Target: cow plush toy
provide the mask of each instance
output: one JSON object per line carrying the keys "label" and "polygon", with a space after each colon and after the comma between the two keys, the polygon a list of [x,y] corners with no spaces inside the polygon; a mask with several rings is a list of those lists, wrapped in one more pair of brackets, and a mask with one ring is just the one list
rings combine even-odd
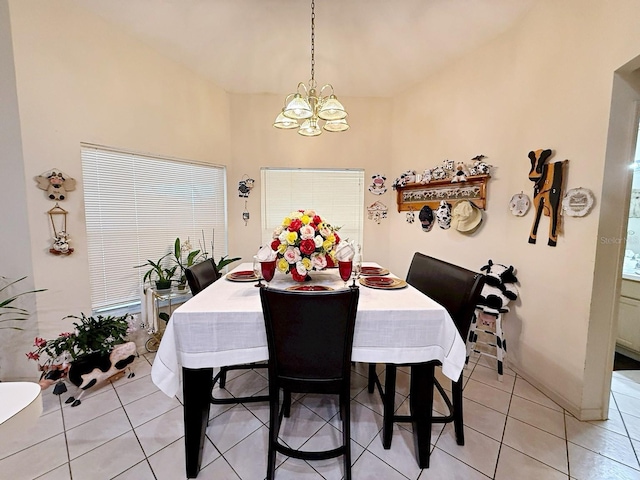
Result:
{"label": "cow plush toy", "polygon": [[481,271],[485,272],[485,284],[482,290],[477,306],[482,312],[495,317],[500,313],[504,313],[509,311],[508,305],[510,301],[518,299],[518,290],[515,284],[519,281],[515,275],[514,267],[501,264],[495,264],[490,259],[485,266],[481,267]]}

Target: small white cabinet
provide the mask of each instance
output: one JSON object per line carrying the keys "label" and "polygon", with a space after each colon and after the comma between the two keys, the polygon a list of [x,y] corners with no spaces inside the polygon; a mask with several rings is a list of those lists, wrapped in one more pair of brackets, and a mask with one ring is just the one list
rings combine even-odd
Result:
{"label": "small white cabinet", "polygon": [[623,280],[619,302],[618,321],[618,331],[617,344],[621,347],[629,351],[621,353],[634,353],[640,357],[640,282],[628,280]]}

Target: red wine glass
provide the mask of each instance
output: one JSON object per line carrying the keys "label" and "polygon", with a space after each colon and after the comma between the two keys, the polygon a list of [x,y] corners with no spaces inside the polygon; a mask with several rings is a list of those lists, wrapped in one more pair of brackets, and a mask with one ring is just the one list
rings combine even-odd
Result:
{"label": "red wine glass", "polygon": [[273,261],[261,262],[261,268],[262,276],[268,284],[273,278],[275,274],[276,266],[276,260]]}
{"label": "red wine glass", "polygon": [[347,283],[351,276],[352,270],[352,261],[338,261],[338,268],[340,276],[340,277],[345,283],[345,288],[347,287]]}

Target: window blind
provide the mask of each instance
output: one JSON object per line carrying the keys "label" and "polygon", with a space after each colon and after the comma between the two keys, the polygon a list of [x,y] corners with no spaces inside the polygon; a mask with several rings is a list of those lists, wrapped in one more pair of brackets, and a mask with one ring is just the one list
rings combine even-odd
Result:
{"label": "window blind", "polygon": [[291,211],[302,209],[313,209],[327,221],[335,226],[341,227],[338,233],[342,239],[348,238],[362,245],[364,214],[364,169],[295,169],[261,168],[262,192],[262,245],[271,243],[273,231]]}
{"label": "window blind", "polygon": [[[177,236],[184,242],[189,239],[194,249],[205,249],[216,258],[227,254],[226,179],[225,167],[192,163],[178,160],[131,153],[83,144],[81,150],[92,309],[96,311],[136,304],[140,301],[140,289],[143,277],[148,268],[133,268],[144,263],[149,259],[155,262],[172,251]],[[166,258],[162,264],[171,267],[170,258]]]}

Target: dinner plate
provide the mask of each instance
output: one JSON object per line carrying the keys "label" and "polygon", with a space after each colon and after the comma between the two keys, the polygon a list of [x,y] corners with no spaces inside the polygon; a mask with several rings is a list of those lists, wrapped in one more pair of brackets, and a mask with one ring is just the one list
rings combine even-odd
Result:
{"label": "dinner plate", "polygon": [[332,288],[327,286],[319,285],[295,285],[287,288],[286,289],[286,290],[291,291],[330,291],[334,289]]}
{"label": "dinner plate", "polygon": [[253,271],[239,271],[237,272],[232,272],[226,275],[226,279],[231,281],[242,282],[251,282],[256,281],[259,279]]}
{"label": "dinner plate", "polygon": [[372,276],[368,277],[363,277],[358,280],[364,286],[372,288],[383,289],[398,289],[406,287],[407,285],[406,281],[398,278],[377,276]]}
{"label": "dinner plate", "polygon": [[379,267],[363,266],[361,270],[361,275],[364,276],[378,276],[387,275],[390,273],[387,269]]}

